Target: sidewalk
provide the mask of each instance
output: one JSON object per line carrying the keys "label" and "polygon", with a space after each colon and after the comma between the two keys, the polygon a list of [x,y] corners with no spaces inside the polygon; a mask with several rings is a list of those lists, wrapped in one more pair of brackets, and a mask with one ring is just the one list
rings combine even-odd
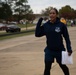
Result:
{"label": "sidewalk", "polygon": [[[25,36],[17,38],[15,38],[3,41],[0,41],[0,75],[43,75],[44,67],[44,51],[43,51],[46,44],[45,37],[38,38],[33,35],[28,35],[30,36]],[[73,50],[73,54],[74,64],[72,65],[66,65],[69,67],[70,71],[71,74],[69,75],[76,75],[76,67],[75,62],[76,64],[76,58],[75,60],[76,56],[76,27],[70,27],[68,28],[69,32],[71,41]],[[63,75],[63,72],[62,71],[56,62],[52,65],[51,75]]]}

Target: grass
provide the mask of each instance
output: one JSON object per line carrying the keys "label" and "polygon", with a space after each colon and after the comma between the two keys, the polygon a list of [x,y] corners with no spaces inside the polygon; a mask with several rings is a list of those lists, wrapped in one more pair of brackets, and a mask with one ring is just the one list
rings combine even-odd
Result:
{"label": "grass", "polygon": [[0,40],[8,39],[17,37],[29,35],[34,34],[35,29],[34,31],[34,29],[31,30],[23,31],[15,33],[8,33],[0,34]]}
{"label": "grass", "polygon": [[21,28],[25,28],[28,27],[26,28],[30,27],[35,26],[35,24],[19,24],[17,25]]}
{"label": "grass", "polygon": [[69,22],[67,22],[67,26],[71,26],[71,23]]}
{"label": "grass", "polygon": [[[17,33],[7,33],[2,31],[1,33],[0,31],[0,40],[8,39],[17,37],[29,35],[34,34],[35,30],[36,29],[30,29],[30,30],[22,30],[21,32]],[[26,28],[26,25],[20,24],[17,25],[22,28]],[[33,24],[27,24],[27,29],[28,29],[28,27],[36,26]],[[70,23],[68,23],[68,26],[70,26]]]}
{"label": "grass", "polygon": [[19,24],[17,25],[21,28],[26,28],[27,26],[27,30],[21,30],[21,32],[17,33],[19,32],[13,33],[6,33],[6,31],[0,31],[0,40],[8,39],[16,37],[24,36],[32,34],[34,34],[35,29],[30,29],[29,31],[28,27],[36,26],[33,24],[26,24],[28,25],[23,24]]}

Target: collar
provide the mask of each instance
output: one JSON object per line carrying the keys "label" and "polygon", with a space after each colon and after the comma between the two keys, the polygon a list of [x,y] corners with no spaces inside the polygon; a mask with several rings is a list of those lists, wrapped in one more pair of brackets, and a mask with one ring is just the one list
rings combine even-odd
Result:
{"label": "collar", "polygon": [[57,17],[55,22],[53,23],[49,20],[48,23],[53,24],[56,24],[60,22],[60,18]]}

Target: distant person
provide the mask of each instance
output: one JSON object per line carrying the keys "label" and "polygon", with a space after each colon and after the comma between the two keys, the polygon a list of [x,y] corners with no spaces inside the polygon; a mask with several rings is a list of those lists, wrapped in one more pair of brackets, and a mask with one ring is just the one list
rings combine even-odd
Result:
{"label": "distant person", "polygon": [[75,20],[73,20],[73,23],[75,27]]}
{"label": "distant person", "polygon": [[60,20],[62,23],[67,24],[65,19],[63,18],[60,19]]}
{"label": "distant person", "polygon": [[74,25],[73,20],[71,20],[71,25],[73,28]]}
{"label": "distant person", "polygon": [[56,8],[54,8],[50,10],[50,20],[45,23],[42,25],[43,18],[40,18],[37,24],[35,34],[36,37],[40,37],[45,35],[46,37],[46,43],[47,45],[44,50],[45,54],[45,66],[44,75],[50,75],[50,72],[52,64],[54,61],[55,58],[57,62],[62,70],[64,74],[65,75],[70,75],[69,70],[69,69],[64,63],[64,66],[61,62],[62,58],[61,60],[61,55],[62,51],[65,51],[66,50],[63,43],[63,36],[65,38],[66,44],[67,49],[69,57],[72,53],[72,51],[71,44],[68,32],[66,25],[64,23],[60,22],[60,19],[56,16],[58,16],[58,12]]}

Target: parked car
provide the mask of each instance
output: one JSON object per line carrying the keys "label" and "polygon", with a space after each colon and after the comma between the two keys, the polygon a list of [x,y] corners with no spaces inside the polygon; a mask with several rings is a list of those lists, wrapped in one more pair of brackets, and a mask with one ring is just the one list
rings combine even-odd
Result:
{"label": "parked car", "polygon": [[7,25],[6,25],[2,23],[0,23],[0,30],[6,30],[7,29]]}
{"label": "parked car", "polygon": [[7,32],[20,32],[21,30],[21,29],[19,26],[15,25],[8,25],[6,31]]}

